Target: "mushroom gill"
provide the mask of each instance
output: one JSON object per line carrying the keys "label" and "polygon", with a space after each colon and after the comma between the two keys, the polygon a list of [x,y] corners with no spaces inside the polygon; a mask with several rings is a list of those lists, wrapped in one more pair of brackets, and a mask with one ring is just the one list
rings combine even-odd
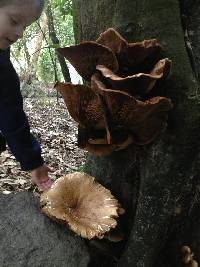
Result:
{"label": "mushroom gill", "polygon": [[97,183],[93,177],[85,173],[74,172],[58,179],[49,190],[46,191],[41,194],[40,203],[43,212],[48,216],[64,223],[73,231],[77,234],[85,238],[90,239],[95,238],[93,237],[103,238],[106,233],[117,226],[116,218],[119,216],[120,205],[108,189],[104,188],[101,184]]}
{"label": "mushroom gill", "polygon": [[83,85],[76,85],[69,83],[57,82],[54,87],[58,90],[63,97],[66,105],[70,114],[75,121],[79,123],[80,126],[84,128],[88,127],[91,129],[104,129],[105,125],[103,117],[101,111],[101,104],[97,95],[92,91],[90,87]]}

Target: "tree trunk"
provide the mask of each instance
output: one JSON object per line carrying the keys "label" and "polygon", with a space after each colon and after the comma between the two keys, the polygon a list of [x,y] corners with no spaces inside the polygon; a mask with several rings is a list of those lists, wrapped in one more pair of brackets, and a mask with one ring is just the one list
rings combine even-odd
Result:
{"label": "tree trunk", "polygon": [[[56,31],[55,30],[53,16],[51,8],[51,3],[49,0],[47,3],[46,14],[48,18],[48,24],[49,32],[49,36],[53,44],[59,45],[59,41],[56,35]],[[67,82],[71,82],[71,80],[69,70],[67,65],[63,56],[62,56],[58,53],[56,53],[60,64],[62,73],[65,81]]]}
{"label": "tree trunk", "polygon": [[[175,108],[169,113],[168,127],[153,144],[144,146],[131,145],[128,149],[116,152],[107,157],[98,157],[90,156],[87,161],[86,170],[112,191],[126,209],[126,213],[119,224],[125,233],[125,241],[119,245],[111,245],[114,257],[118,261],[113,266],[155,267],[159,266],[182,267],[181,247],[186,244],[192,248],[196,259],[200,261],[200,230],[196,223],[200,220],[198,199],[199,191],[200,141],[199,137],[200,127],[200,98],[199,91],[186,49],[180,14],[179,0],[146,0],[137,0],[133,1],[124,0],[110,1],[74,0],[76,41],[94,40],[98,37],[99,33],[112,26],[117,30],[129,41],[135,41],[156,38],[165,46],[165,56],[170,58],[173,64],[170,79],[160,88],[161,94],[172,99]],[[111,266],[111,260],[101,265],[94,258],[93,266]]]}
{"label": "tree trunk", "polygon": [[182,17],[183,26],[185,34],[186,45],[191,62],[192,67],[195,73],[196,77],[200,84],[200,45],[199,47],[200,41],[200,19],[199,15],[200,9],[200,5],[198,0],[186,1],[188,0],[180,0],[181,5]]}

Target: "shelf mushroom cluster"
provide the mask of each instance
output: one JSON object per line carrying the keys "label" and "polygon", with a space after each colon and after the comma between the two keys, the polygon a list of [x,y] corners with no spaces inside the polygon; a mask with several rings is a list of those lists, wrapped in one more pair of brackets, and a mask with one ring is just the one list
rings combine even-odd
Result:
{"label": "shelf mushroom cluster", "polygon": [[[111,229],[115,229],[117,225],[117,219],[119,215],[124,213],[123,209],[108,189],[104,188],[101,184],[97,183],[93,177],[85,173],[75,172],[57,179],[51,188],[41,194],[40,203],[42,210],[46,215],[55,220],[64,224],[77,234],[84,238],[91,239],[96,237],[101,239],[105,237],[113,241],[110,232]],[[120,241],[118,236],[116,241]]]}
{"label": "shelf mushroom cluster", "polygon": [[170,72],[171,62],[168,58],[162,58],[162,46],[156,39],[146,40],[134,43],[128,43],[114,28],[110,28],[102,33],[96,41],[86,41],[73,46],[62,48],[58,48],[58,52],[66,58],[75,68],[80,75],[87,81],[88,85],[76,85],[69,83],[56,82],[55,88],[60,92],[64,99],[69,112],[72,117],[79,124],[78,133],[78,146],[85,149],[94,154],[100,156],[109,154],[117,150],[123,149],[132,143],[144,145],[152,142],[166,125],[169,110],[172,109],[172,104],[169,98],[158,96],[151,97],[149,96],[158,81],[161,81],[167,78]]}

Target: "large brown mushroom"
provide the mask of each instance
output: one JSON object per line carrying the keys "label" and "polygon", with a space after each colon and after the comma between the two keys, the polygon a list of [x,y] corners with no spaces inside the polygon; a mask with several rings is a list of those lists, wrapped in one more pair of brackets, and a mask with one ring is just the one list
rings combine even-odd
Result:
{"label": "large brown mushroom", "polygon": [[156,39],[145,40],[141,42],[129,43],[115,30],[112,28],[108,28],[105,32],[101,33],[99,38],[96,41],[96,42],[109,48],[116,54],[119,64],[120,68],[123,74],[123,68],[130,68],[131,70],[140,65],[145,61],[146,61],[145,65],[147,67],[153,63],[161,57],[162,46],[161,45]]}
{"label": "large brown mushroom", "polygon": [[74,66],[77,71],[84,79],[89,80],[96,70],[96,65],[101,64],[99,65],[104,65],[114,71],[114,72],[118,70],[118,63],[115,55],[112,50],[107,47],[104,46],[96,43],[96,42],[89,41],[87,42],[82,42],[81,44],[63,48],[58,48],[57,51],[63,56],[70,61],[70,63]]}
{"label": "large brown mushroom", "polygon": [[79,124],[78,131],[78,146],[98,156],[103,156],[108,155],[117,150],[123,149],[129,145],[132,141],[132,137],[129,135],[125,140],[121,140],[118,143],[109,145],[110,143],[109,141],[105,118],[103,115],[103,108],[100,100],[98,96],[88,87],[84,85],[75,85],[68,83],[57,82],[54,87],[60,92],[63,97],[69,112],[73,119]]}
{"label": "large brown mushroom", "polygon": [[[170,99],[163,97],[155,97],[145,101],[145,102],[137,100],[137,99],[125,92],[107,89],[104,84],[101,80],[99,75],[96,74],[92,76],[91,82],[92,80],[91,88],[97,93],[101,95],[105,102],[110,114],[106,117],[105,115],[106,124],[109,125],[109,118],[112,118],[113,129],[115,127],[129,129],[133,136],[133,142],[142,145],[152,142],[155,138],[160,132],[162,128],[166,125],[167,113],[172,107]],[[117,139],[112,134],[111,133],[111,138]]]}
{"label": "large brown mushroom", "polygon": [[132,143],[143,145],[152,142],[165,126],[168,117],[167,113],[172,107],[171,100],[165,97],[158,96],[148,99],[150,95],[149,93],[153,88],[158,80],[163,81],[169,74],[171,65],[171,61],[167,58],[162,58],[161,53],[163,49],[161,45],[156,39],[146,40],[141,42],[129,43],[115,30],[111,28],[101,34],[99,38],[95,42],[89,41],[74,46],[63,48],[59,48],[58,52],[68,59],[74,66],[82,77],[91,82],[91,86],[57,83],[55,87],[63,96],[68,109],[72,117],[79,123],[78,134],[78,146],[96,155],[107,155],[117,150],[123,149]]}
{"label": "large brown mushroom", "polygon": [[169,74],[170,70],[171,62],[168,58],[164,58],[166,59],[159,60],[153,68],[150,73],[139,73],[129,76],[125,77],[121,77],[114,73],[113,71],[102,65],[97,65],[96,69],[101,72],[102,75],[111,86],[112,89],[121,90],[126,91],[132,95],[142,95],[148,93],[154,86],[157,80],[161,79],[162,78],[166,78]]}
{"label": "large brown mushroom", "polygon": [[93,237],[103,238],[106,233],[117,226],[117,219],[122,210],[119,203],[113,196],[110,191],[95,181],[94,177],[84,173],[75,172],[58,179],[49,190],[46,191],[41,194],[40,204],[44,213],[48,216],[67,225],[73,231],[77,234],[85,238],[90,239],[95,238]]}
{"label": "large brown mushroom", "polygon": [[77,122],[78,122],[81,127],[85,128],[89,127],[91,129],[105,129],[105,125],[103,116],[101,110],[101,104],[97,95],[92,91],[90,87],[83,85],[76,85],[69,83],[57,82],[54,86],[63,97],[69,112],[73,119]]}

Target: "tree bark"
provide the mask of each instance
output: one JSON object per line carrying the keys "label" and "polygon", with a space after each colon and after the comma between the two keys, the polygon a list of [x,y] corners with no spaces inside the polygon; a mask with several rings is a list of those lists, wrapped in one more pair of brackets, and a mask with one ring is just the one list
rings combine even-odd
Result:
{"label": "tree bark", "polygon": [[[181,256],[181,247],[186,243],[193,249],[196,259],[200,261],[199,227],[193,230],[192,236],[188,229],[195,225],[195,219],[199,221],[199,205],[197,201],[197,197],[199,190],[199,175],[200,141],[199,137],[200,127],[200,92],[190,62],[185,45],[180,12],[179,2],[175,0],[139,0],[135,1],[125,0],[110,1],[74,0],[76,40],[78,42],[85,40],[95,40],[99,33],[112,26],[121,33],[123,37],[130,41],[135,41],[156,38],[162,43],[165,49],[165,56],[172,60],[173,66],[170,79],[159,88],[160,94],[171,98],[175,107],[169,115],[168,126],[161,134],[153,144],[141,147],[134,145],[123,151],[116,152],[108,157],[98,157],[90,156],[87,161],[86,170],[112,191],[126,209],[126,214],[120,223],[126,237],[123,244],[114,246],[114,254],[118,259],[117,266],[130,267],[128,266],[143,267],[168,266],[175,267],[182,266]],[[191,238],[196,234],[197,238]],[[108,264],[102,266],[112,266]]]}
{"label": "tree bark", "polygon": [[200,45],[199,47],[200,39],[200,19],[199,15],[200,9],[200,5],[198,0],[186,1],[188,0],[180,0],[182,17],[182,20],[185,36],[186,45],[189,57],[190,57],[192,67],[198,81],[200,84]]}

